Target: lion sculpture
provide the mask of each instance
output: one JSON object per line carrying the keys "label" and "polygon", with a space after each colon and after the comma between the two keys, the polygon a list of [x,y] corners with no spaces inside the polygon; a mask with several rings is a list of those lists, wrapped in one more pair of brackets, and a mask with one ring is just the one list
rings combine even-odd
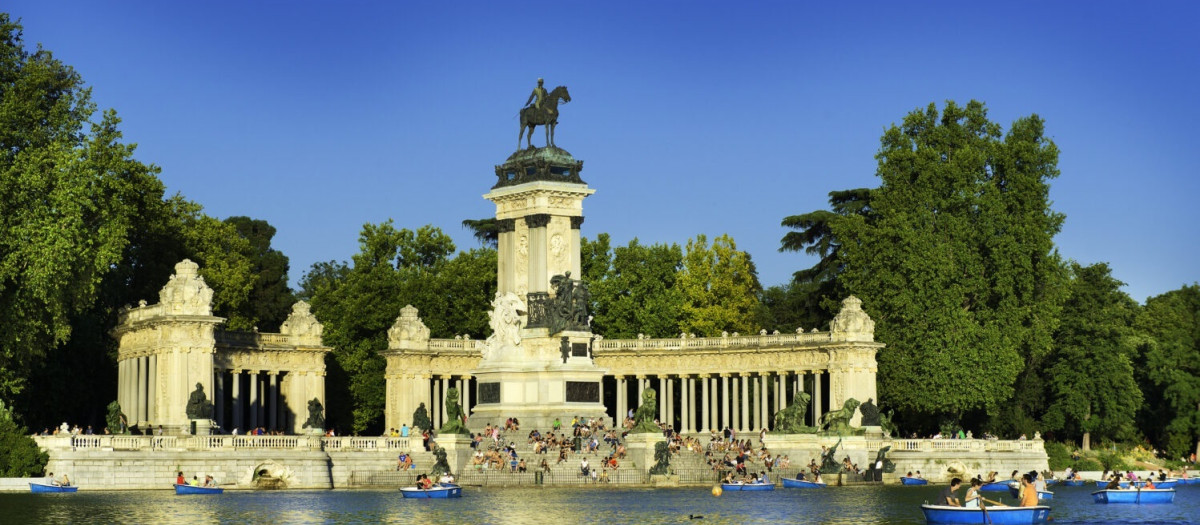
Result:
{"label": "lion sculpture", "polygon": [[470,433],[463,421],[463,410],[459,403],[459,391],[455,388],[449,388],[446,392],[446,420],[442,427],[438,431],[439,434],[460,434],[469,435]]}
{"label": "lion sculpture", "polygon": [[852,398],[846,400],[842,408],[825,414],[821,419],[821,427],[824,431],[831,432],[843,432],[849,429],[849,424],[860,404],[856,399]]}
{"label": "lion sculpture", "polygon": [[792,404],[777,412],[774,417],[774,428],[776,433],[787,434],[796,434],[803,433],[811,430],[804,426],[804,423],[807,407],[812,396],[804,392],[797,392],[792,400]]}
{"label": "lion sculpture", "polygon": [[655,422],[657,411],[658,409],[655,389],[647,388],[642,395],[642,403],[636,410],[634,414],[634,427],[631,432],[637,433],[660,432],[661,430]]}

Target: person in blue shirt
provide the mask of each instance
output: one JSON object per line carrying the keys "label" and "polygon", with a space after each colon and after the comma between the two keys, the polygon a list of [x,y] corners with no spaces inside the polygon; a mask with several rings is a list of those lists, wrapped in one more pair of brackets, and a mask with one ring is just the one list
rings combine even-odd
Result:
{"label": "person in blue shirt", "polygon": [[400,432],[400,436],[403,437],[409,437],[410,432],[409,428],[406,423],[401,425]]}

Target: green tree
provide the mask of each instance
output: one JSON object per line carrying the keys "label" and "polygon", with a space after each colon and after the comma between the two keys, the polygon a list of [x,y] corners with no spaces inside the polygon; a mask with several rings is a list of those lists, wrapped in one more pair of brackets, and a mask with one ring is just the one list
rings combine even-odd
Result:
{"label": "green tree", "polygon": [[48,454],[40,450],[37,444],[28,434],[26,429],[15,422],[11,411],[0,400],[0,477],[29,477],[41,475],[48,460]]}
{"label": "green tree", "polygon": [[410,304],[418,308],[433,337],[451,337],[465,332],[479,338],[486,337],[488,309],[495,292],[496,258],[494,250],[478,249],[460,253],[451,259],[455,249],[453,242],[438,228],[426,225],[416,230],[396,229],[391,221],[380,224],[365,224],[360,235],[360,252],[353,256],[351,266],[344,263],[319,263],[302,279],[300,296],[309,298],[315,315],[325,324],[324,343],[334,348],[327,362],[327,395],[330,406],[352,407],[350,411],[329,411],[330,426],[358,433],[377,430],[385,404],[384,359],[377,353],[387,347],[387,329],[391,327],[403,306]]}
{"label": "green tree", "polygon": [[710,246],[705,235],[701,234],[688,241],[683,258],[683,265],[676,285],[683,296],[682,318],[678,325],[680,330],[702,336],[719,336],[723,331],[749,333],[757,330],[756,320],[759,316],[758,305],[758,294],[761,290],[755,267],[748,253],[738,250],[733,239],[727,234],[717,237]]}
{"label": "green tree", "polygon": [[168,200],[172,213],[172,227],[180,237],[186,257],[200,265],[199,273],[213,290],[213,314],[227,318],[226,326],[233,330],[250,331],[256,326],[258,319],[254,317],[253,308],[248,305],[257,280],[252,259],[253,250],[249,240],[239,234],[235,226],[204,214],[202,206],[177,195]]}
{"label": "green tree", "polygon": [[497,220],[493,217],[479,219],[468,219],[462,221],[462,226],[472,231],[475,239],[485,248],[497,249],[499,236],[499,226]]}
{"label": "green tree", "polygon": [[683,297],[677,286],[678,273],[682,265],[682,251],[678,245],[670,244],[643,245],[635,238],[627,245],[608,252],[609,236],[602,233],[595,242],[583,242],[586,263],[582,270],[594,303],[592,328],[595,332],[611,338],[632,338],[639,334],[655,337],[670,337],[678,334]]}
{"label": "green tree", "polygon": [[1148,336],[1140,346],[1141,354],[1137,368],[1147,399],[1143,408],[1142,427],[1161,447],[1174,457],[1185,457],[1190,450],[1200,456],[1200,285],[1194,284],[1148,299],[1135,324],[1137,329]]}
{"label": "green tree", "polygon": [[238,310],[243,317],[254,320],[261,332],[276,332],[289,314],[292,305],[295,301],[295,296],[288,284],[289,261],[286,255],[270,246],[277,230],[266,221],[253,219],[243,216],[225,218],[225,223],[232,225],[240,236],[249,242],[249,258],[252,265],[251,270],[255,277],[248,299]]}
{"label": "green tree", "polygon": [[153,193],[158,169],[132,159],[135,146],[121,143],[120,121],[112,110],[104,112],[99,122],[89,121],[97,110],[80,76],[42,47],[32,52],[24,48],[21,26],[0,12],[0,327],[0,399],[9,399],[26,388],[30,374],[52,350],[70,340],[73,330],[72,319],[88,310],[97,298],[104,278],[122,259],[137,221],[136,205],[147,185]]}
{"label": "green tree", "polygon": [[[965,108],[949,101],[940,115],[935,105],[907,114],[902,124],[885,130],[877,157],[881,186],[869,192],[873,221],[859,214],[831,217],[830,230],[840,244],[843,286],[864,300],[864,307],[876,322],[876,338],[889,346],[878,356],[881,401],[911,417],[939,415],[958,421],[966,411],[981,410],[994,416],[1014,395],[1014,384],[1022,370],[1048,353],[1064,287],[1065,273],[1052,241],[1064,218],[1048,207],[1049,180],[1057,176],[1057,147],[1044,134],[1044,121],[1035,115],[1017,120],[1006,135],[989,120],[983,103],[972,101]],[[1011,406],[1021,407],[1021,396]]]}
{"label": "green tree", "polygon": [[861,216],[868,224],[875,219],[870,205],[871,191],[868,187],[849,190],[833,191],[829,193],[830,210],[818,210],[804,214],[785,217],[782,221],[782,226],[798,230],[786,233],[781,240],[780,252],[803,252],[821,257],[813,267],[795,272],[791,285],[772,292],[766,297],[771,304],[772,318],[794,320],[791,324],[811,326],[825,326],[840,309],[842,299],[849,295],[839,278],[844,266],[842,261],[841,244],[834,235],[831,226],[837,219],[853,215]]}
{"label": "green tree", "polygon": [[1130,386],[1135,384],[1131,357],[1135,352],[1132,324],[1138,312],[1138,306],[1128,295],[1120,291],[1121,282],[1113,278],[1107,264],[1101,263],[1084,267],[1073,261],[1070,265],[1071,277],[1068,292],[1054,337],[1054,347],[1049,357],[1048,375],[1052,400],[1043,421],[1047,431],[1060,431],[1059,437],[1082,438],[1082,448],[1090,451],[1092,435],[1113,440],[1123,440],[1133,437],[1135,415],[1142,402],[1141,391]]}

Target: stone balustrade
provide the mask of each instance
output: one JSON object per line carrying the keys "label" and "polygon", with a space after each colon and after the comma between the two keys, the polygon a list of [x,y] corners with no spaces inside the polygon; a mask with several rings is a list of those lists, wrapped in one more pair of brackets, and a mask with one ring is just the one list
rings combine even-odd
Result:
{"label": "stone balustrade", "polygon": [[596,344],[597,351],[620,352],[640,352],[648,350],[677,351],[681,350],[777,348],[790,346],[827,343],[831,341],[831,332],[812,332],[808,333],[768,334],[746,336],[738,335],[732,336],[710,337],[619,339],[601,339]]}
{"label": "stone balustrade", "polygon": [[81,435],[77,436],[33,436],[40,448],[50,451],[118,450],[123,451],[145,451],[160,450],[185,451],[259,450],[373,451],[377,450],[411,451],[412,437],[369,437],[349,436],[333,437],[286,435],[241,436],[223,435],[189,436],[139,436]]}

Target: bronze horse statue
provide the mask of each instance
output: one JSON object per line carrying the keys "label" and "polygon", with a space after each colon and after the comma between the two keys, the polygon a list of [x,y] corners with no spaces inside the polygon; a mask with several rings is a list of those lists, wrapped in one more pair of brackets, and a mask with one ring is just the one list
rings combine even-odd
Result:
{"label": "bronze horse statue", "polygon": [[[540,110],[534,106],[527,106],[520,111],[520,131],[518,141],[518,151],[522,138],[526,138],[531,149],[532,133],[537,125],[545,126],[547,146],[554,146],[554,130],[557,124],[559,101],[570,102],[571,98],[566,86],[557,86],[542,99],[542,106]],[[525,135],[528,128],[528,136]]]}

